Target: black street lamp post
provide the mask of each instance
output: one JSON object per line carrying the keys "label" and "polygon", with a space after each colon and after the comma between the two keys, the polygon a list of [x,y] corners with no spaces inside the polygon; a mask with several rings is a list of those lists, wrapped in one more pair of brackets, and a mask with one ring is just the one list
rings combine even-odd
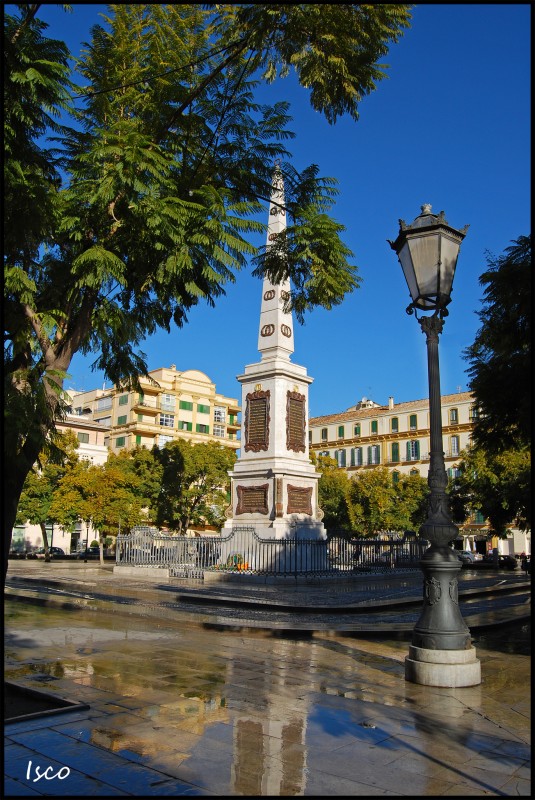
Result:
{"label": "black street lamp post", "polygon": [[405,276],[412,300],[406,312],[433,311],[433,315],[417,319],[426,337],[428,364],[430,417],[430,464],[428,478],[430,496],[427,518],[420,528],[419,536],[431,543],[420,563],[424,576],[422,613],[413,631],[412,643],[405,664],[405,679],[426,685],[445,686],[466,686],[481,683],[480,662],[476,659],[469,630],[461,615],[458,602],[458,577],[462,564],[450,546],[458,534],[458,529],[451,520],[446,492],[447,478],[444,461],[438,343],[451,298],[451,292],[460,246],[469,226],[457,231],[448,224],[443,213],[433,215],[430,204],[424,204],[420,214],[410,226],[400,219],[398,238],[390,244],[397,254]]}

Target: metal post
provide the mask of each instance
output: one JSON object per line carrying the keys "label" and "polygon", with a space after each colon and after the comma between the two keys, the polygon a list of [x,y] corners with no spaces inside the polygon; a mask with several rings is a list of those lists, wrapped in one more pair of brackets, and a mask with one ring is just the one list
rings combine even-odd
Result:
{"label": "metal post", "polygon": [[420,538],[428,540],[431,544],[424,554],[420,564],[424,574],[423,597],[424,602],[421,615],[413,630],[412,646],[433,650],[465,650],[471,647],[470,632],[461,615],[458,603],[458,577],[462,564],[449,545],[458,536],[458,528],[453,523],[450,516],[446,491],[447,481],[443,451],[438,341],[444,323],[437,313],[430,317],[424,317],[418,320],[427,340],[430,413],[430,465],[428,479],[430,490],[428,517],[419,530]]}

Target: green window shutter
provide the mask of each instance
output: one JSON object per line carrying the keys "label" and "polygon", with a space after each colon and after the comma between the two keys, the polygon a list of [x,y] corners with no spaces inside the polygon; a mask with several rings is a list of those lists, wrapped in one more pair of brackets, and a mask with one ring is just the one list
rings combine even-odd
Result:
{"label": "green window shutter", "polygon": [[77,434],[78,441],[81,443],[89,443],[89,435],[90,434],[79,432]]}
{"label": "green window shutter", "polygon": [[416,430],[417,428],[417,415],[413,414],[414,415],[410,415],[409,426],[411,430]]}
{"label": "green window shutter", "polygon": [[180,402],[179,400],[179,408],[185,410],[193,410],[193,403],[189,401],[185,401],[181,400]]}
{"label": "green window shutter", "polygon": [[340,465],[341,467],[345,467],[346,465],[346,450],[344,449],[340,451]]}
{"label": "green window shutter", "polygon": [[199,404],[197,406],[197,411],[201,413],[209,413],[210,411],[210,407],[205,405]]}
{"label": "green window shutter", "polygon": [[137,416],[137,420],[140,422],[144,421],[143,420],[143,416],[142,414],[138,414]]}
{"label": "green window shutter", "polygon": [[354,436],[360,436],[361,432],[361,428],[360,424],[355,424],[354,429]]}
{"label": "green window shutter", "polygon": [[392,474],[392,481],[394,485],[398,483],[400,475],[399,474],[396,470]]}
{"label": "green window shutter", "polygon": [[119,397],[119,402],[118,400],[119,405],[126,405],[128,402],[128,394],[124,394]]}
{"label": "green window shutter", "polygon": [[367,463],[370,464],[372,463],[372,450],[371,446],[368,446],[367,449]]}
{"label": "green window shutter", "polygon": [[136,444],[139,445],[141,444],[141,435],[136,435]]}
{"label": "green window shutter", "polygon": [[116,447],[123,447],[125,444],[125,438],[124,436],[122,437],[118,437],[116,440]]}
{"label": "green window shutter", "polygon": [[420,458],[420,443],[419,441],[415,441],[415,455],[417,460],[421,459]]}
{"label": "green window shutter", "polygon": [[371,433],[377,433],[378,431],[378,424],[377,420],[372,420],[371,423]]}
{"label": "green window shutter", "polygon": [[144,401],[144,394],[140,392],[138,395],[138,401],[139,403],[143,403]]}
{"label": "green window shutter", "polygon": [[394,432],[398,432],[398,418],[396,417],[391,419],[391,431]]}
{"label": "green window shutter", "polygon": [[343,425],[338,427],[338,438],[343,438],[344,436],[344,427]]}
{"label": "green window shutter", "polygon": [[357,466],[361,466],[363,463],[363,455],[362,448],[360,447],[358,448],[357,449]]}
{"label": "green window shutter", "polygon": [[409,461],[411,460],[411,444],[409,440],[406,444],[406,460]]}
{"label": "green window shutter", "polygon": [[118,417],[117,424],[119,425],[126,424],[127,418],[127,416],[126,415],[122,415]]}
{"label": "green window shutter", "polygon": [[393,443],[392,444],[392,461],[394,462],[398,462],[399,460],[399,443],[395,442]]}

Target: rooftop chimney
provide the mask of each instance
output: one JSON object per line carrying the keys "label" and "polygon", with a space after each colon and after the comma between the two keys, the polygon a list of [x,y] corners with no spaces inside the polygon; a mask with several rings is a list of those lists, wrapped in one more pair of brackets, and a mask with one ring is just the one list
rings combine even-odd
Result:
{"label": "rooftop chimney", "polygon": [[394,399],[391,395],[389,398],[389,409],[393,409],[394,407]]}

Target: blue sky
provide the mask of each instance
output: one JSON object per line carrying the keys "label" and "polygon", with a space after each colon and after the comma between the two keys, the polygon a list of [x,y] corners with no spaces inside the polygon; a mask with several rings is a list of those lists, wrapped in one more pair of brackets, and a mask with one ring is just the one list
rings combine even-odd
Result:
{"label": "blue sky", "polygon": [[[483,290],[478,279],[487,267],[486,252],[499,257],[517,236],[530,234],[530,98],[530,50],[531,8],[529,4],[428,4],[414,7],[412,26],[384,59],[389,75],[361,105],[359,122],[344,118],[332,126],[310,108],[307,92],[291,77],[261,90],[261,102],[289,100],[296,138],[288,144],[297,170],[316,162],[322,175],[337,178],[339,195],[330,213],[346,228],[342,238],[352,251],[362,279],[362,286],[331,311],[318,310],[306,315],[304,326],[296,325],[294,362],[304,366],[314,380],[308,393],[311,417],[346,410],[364,396],[386,404],[390,395],[398,402],[428,397],[425,338],[413,316],[404,313],[410,298],[397,258],[386,241],[397,237],[399,217],[411,223],[424,203],[431,203],[435,213],[444,210],[449,223],[456,228],[470,225],[460,253],[448,317],[440,341],[441,387],[443,395],[467,388],[466,362],[461,354],[473,341],[478,329]],[[185,329],[158,333],[143,343],[150,370],[176,363],[178,370],[200,369],[214,381],[218,392],[239,399],[240,386],[236,379],[247,364],[259,361],[257,342],[262,283],[243,271],[214,309],[198,306]],[[58,5],[42,5],[37,16],[50,24],[47,35],[65,40],[75,56],[106,6],[74,4],[72,14],[65,14]],[[74,357],[67,386],[83,391],[103,385],[104,374],[90,370],[94,358]]]}

